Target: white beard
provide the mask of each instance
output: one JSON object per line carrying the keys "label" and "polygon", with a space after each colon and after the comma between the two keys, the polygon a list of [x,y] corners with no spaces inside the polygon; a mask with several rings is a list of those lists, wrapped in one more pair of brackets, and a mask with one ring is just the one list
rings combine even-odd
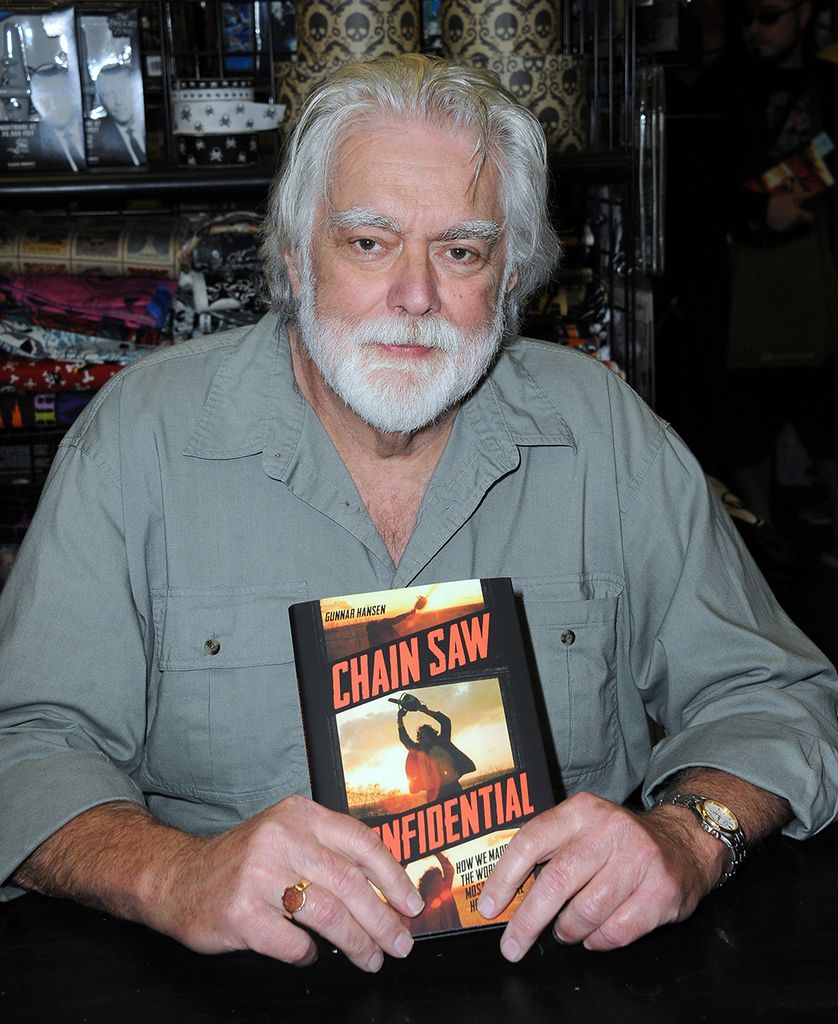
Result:
{"label": "white beard", "polygon": [[[381,316],[368,321],[355,321],[347,317],[319,317],[315,307],[315,289],[310,276],[304,274],[296,319],[298,335],[326,383],[356,414],[376,430],[387,433],[413,433],[430,424],[457,405],[482,380],[499,349],[506,329],[502,288],[490,325],[465,337],[459,329],[441,317]],[[432,354],[419,359],[380,348],[401,345],[419,346],[435,350]]]}

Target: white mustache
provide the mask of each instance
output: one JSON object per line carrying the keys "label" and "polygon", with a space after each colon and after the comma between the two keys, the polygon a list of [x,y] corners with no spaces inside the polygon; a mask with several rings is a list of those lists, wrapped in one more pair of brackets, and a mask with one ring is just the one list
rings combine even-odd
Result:
{"label": "white mustache", "polygon": [[322,318],[330,328],[340,330],[346,341],[354,345],[413,346],[438,349],[447,353],[456,353],[463,345],[465,340],[461,331],[444,318],[428,317],[408,321],[390,317],[382,316],[360,323],[339,317]]}

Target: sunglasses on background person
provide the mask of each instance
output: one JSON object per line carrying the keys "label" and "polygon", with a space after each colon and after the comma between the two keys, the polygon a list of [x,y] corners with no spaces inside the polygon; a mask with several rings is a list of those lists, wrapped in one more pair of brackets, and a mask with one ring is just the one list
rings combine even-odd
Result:
{"label": "sunglasses on background person", "polygon": [[741,24],[746,28],[756,21],[762,26],[771,26],[775,24],[784,16],[802,6],[808,0],[800,0],[800,2],[794,4],[789,7],[779,10],[771,10],[755,13],[751,13],[744,11],[741,14]]}

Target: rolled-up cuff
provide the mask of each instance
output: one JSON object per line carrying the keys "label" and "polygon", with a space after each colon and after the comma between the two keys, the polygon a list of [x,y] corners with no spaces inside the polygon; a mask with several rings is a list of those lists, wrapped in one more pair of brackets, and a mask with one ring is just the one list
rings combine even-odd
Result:
{"label": "rolled-up cuff", "polygon": [[[0,880],[7,881],[23,861],[50,836],[79,814],[95,806],[114,801],[128,801],[144,806],[143,794],[128,776],[102,755],[89,752],[70,751],[45,758],[20,762],[0,777],[0,865]],[[21,888],[5,883],[0,889],[0,901],[5,901],[21,894]]]}
{"label": "rolled-up cuff", "polygon": [[643,789],[643,799],[646,806],[651,806],[663,785],[675,774],[691,768],[704,767],[721,770],[786,799],[790,804],[794,816],[783,830],[786,835],[800,839],[814,834],[838,817],[835,789],[830,780],[835,778],[838,755],[829,745],[808,734],[790,728],[778,729],[777,725],[763,718],[735,717],[695,726],[662,741],[655,747]]}

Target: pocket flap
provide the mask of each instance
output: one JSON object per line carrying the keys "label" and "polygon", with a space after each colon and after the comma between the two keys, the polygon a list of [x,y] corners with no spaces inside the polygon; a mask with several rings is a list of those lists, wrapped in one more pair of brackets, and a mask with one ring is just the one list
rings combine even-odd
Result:
{"label": "pocket flap", "polygon": [[250,667],[286,663],[293,660],[288,610],[291,604],[308,598],[307,586],[301,581],[271,586],[202,588],[172,588],[155,600],[155,625],[159,668],[163,671],[180,671]]}

